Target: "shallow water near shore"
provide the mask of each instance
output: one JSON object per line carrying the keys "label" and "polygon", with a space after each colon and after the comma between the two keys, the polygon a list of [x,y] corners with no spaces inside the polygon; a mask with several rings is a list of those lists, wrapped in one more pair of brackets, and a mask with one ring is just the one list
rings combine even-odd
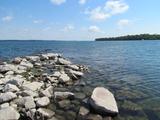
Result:
{"label": "shallow water near shore", "polygon": [[[52,52],[61,53],[75,63],[82,64],[89,66],[90,70],[82,80],[86,82],[87,86],[83,89],[77,90],[77,93],[86,93],[86,91],[89,91],[96,86],[103,86],[109,89],[115,96],[118,103],[120,113],[118,117],[114,118],[116,120],[160,120],[160,84],[160,41],[131,41],[93,42],[68,42],[46,41],[0,41],[0,60],[9,59],[18,56],[23,56],[35,54],[42,52]],[[62,111],[58,111],[59,113]],[[74,88],[71,89],[75,90]]]}

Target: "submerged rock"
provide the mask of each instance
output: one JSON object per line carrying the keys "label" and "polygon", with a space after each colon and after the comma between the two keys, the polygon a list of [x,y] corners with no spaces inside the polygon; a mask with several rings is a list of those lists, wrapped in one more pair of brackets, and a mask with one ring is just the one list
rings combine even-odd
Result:
{"label": "submerged rock", "polygon": [[114,115],[118,114],[118,109],[117,104],[115,100],[114,96],[109,90],[102,87],[99,87],[95,88],[93,92],[89,102],[91,103],[89,104],[93,107],[91,108],[94,108],[95,112],[102,114],[105,114]]}
{"label": "submerged rock", "polygon": [[58,100],[69,99],[73,99],[74,97],[74,93],[68,92],[54,92],[54,98]]}

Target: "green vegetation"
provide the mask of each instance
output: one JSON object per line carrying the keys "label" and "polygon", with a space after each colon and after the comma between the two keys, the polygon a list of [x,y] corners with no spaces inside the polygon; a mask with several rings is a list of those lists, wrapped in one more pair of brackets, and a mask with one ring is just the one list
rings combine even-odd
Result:
{"label": "green vegetation", "polygon": [[116,40],[114,41],[118,40],[116,41],[122,41],[137,40],[160,40],[160,35],[158,34],[152,34],[154,35],[146,34],[141,34],[139,35],[131,35],[123,36],[115,37],[101,38],[94,39],[97,41],[111,41]]}

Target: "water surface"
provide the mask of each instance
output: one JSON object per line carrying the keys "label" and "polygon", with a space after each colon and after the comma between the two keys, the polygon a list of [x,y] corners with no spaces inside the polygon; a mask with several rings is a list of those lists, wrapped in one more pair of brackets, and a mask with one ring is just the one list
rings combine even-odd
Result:
{"label": "water surface", "polygon": [[34,54],[41,52],[55,52],[62,53],[64,56],[69,58],[76,63],[88,65],[91,71],[84,79],[89,85],[93,87],[98,86],[103,86],[107,88],[113,92],[118,102],[119,109],[121,114],[115,119],[120,120],[160,120],[160,41],[124,41],[92,42],[67,42],[45,41],[0,41],[0,59],[7,59],[12,58],[18,56],[22,56]]}

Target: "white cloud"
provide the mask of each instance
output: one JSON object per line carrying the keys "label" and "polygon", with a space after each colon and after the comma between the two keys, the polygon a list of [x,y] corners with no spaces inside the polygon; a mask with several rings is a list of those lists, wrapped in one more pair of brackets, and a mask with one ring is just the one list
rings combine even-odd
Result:
{"label": "white cloud", "polygon": [[120,20],[119,20],[117,24],[119,28],[122,28],[127,26],[130,25],[131,21],[127,19],[122,19]]}
{"label": "white cloud", "polygon": [[100,28],[96,26],[90,26],[88,29],[89,32],[92,32],[96,33],[101,32]]}
{"label": "white cloud", "polygon": [[87,0],[79,0],[79,4],[85,4]]}
{"label": "white cloud", "polygon": [[66,2],[66,0],[50,0],[53,4],[58,5],[60,5]]}
{"label": "white cloud", "polygon": [[128,4],[123,1],[125,0],[108,0],[105,4],[104,6],[99,6],[91,10],[89,10],[85,11],[85,14],[88,14],[90,19],[96,21],[103,21],[107,19],[108,18],[112,17],[113,15],[120,14],[125,12],[129,9],[129,5]]}
{"label": "white cloud", "polygon": [[103,12],[103,8],[99,6],[99,7],[96,8],[90,11],[86,11],[85,13],[90,15],[90,19],[94,21],[103,21],[110,17],[110,15],[104,11]]}
{"label": "white cloud", "polygon": [[114,14],[118,14],[126,12],[129,8],[129,5],[128,4],[123,1],[125,0],[109,0],[108,2],[107,0],[105,7],[103,8],[107,11],[111,11],[109,12],[114,15]]}
{"label": "white cloud", "polygon": [[43,23],[43,20],[34,20],[33,23],[37,24],[42,23]]}
{"label": "white cloud", "polygon": [[69,24],[65,26],[62,30],[62,31],[66,32],[74,30],[76,28],[72,25]]}
{"label": "white cloud", "polygon": [[11,16],[4,16],[6,17],[2,17],[2,21],[7,22],[8,22],[12,21],[13,17]]}

